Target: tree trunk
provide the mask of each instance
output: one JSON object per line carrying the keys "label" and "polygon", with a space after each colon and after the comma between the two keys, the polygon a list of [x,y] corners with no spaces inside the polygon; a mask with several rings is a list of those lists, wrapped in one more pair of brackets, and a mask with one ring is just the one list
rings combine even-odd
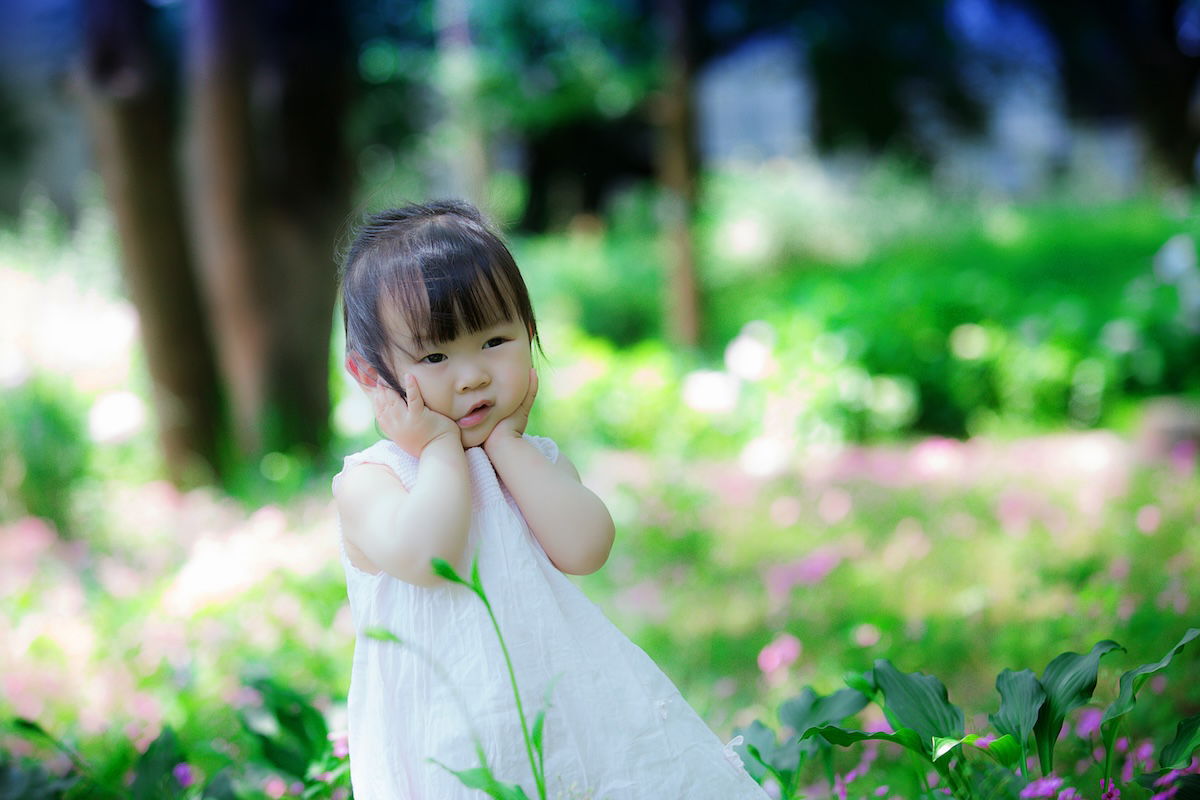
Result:
{"label": "tree trunk", "polygon": [[213,323],[219,364],[231,398],[235,438],[241,455],[252,456],[269,450],[318,449],[327,441],[329,410],[329,344],[336,288],[335,241],[349,203],[349,179],[342,132],[349,82],[347,36],[338,4],[290,4],[277,1],[248,6],[229,0],[195,0],[189,8],[187,79],[191,145],[191,209],[198,237],[195,243]]}
{"label": "tree trunk", "polygon": [[691,227],[696,205],[696,184],[697,164],[692,96],[693,88],[693,62],[689,13],[685,0],[660,0],[660,17],[666,44],[665,72],[663,89],[659,94],[655,111],[658,130],[658,170],[662,199],[664,242],[668,265],[667,308],[668,336],[676,345],[694,349],[699,343],[701,327],[700,297]]}
{"label": "tree trunk", "polygon": [[167,471],[174,482],[184,484],[209,479],[215,467],[221,416],[219,387],[208,331],[192,270],[176,168],[173,110],[149,40],[148,8],[139,0],[98,0],[86,4],[86,54],[80,84],[100,171],[115,220],[122,253],[123,277],[138,314],[158,421],[160,442]]}
{"label": "tree trunk", "polygon": [[490,173],[490,163],[487,131],[478,109],[476,97],[478,91],[479,67],[470,32],[470,0],[435,0],[434,14],[437,31],[437,71],[436,82],[445,105],[443,115],[434,132],[435,140],[442,143],[439,152],[445,162],[447,188],[450,194],[461,196],[484,209],[488,209],[488,180]]}
{"label": "tree trunk", "polygon": [[262,265],[268,286],[266,391],[267,443],[272,447],[304,446],[318,451],[327,441],[329,412],[330,335],[337,287],[336,241],[350,205],[351,171],[342,132],[352,79],[348,31],[339,4],[298,4],[276,0],[260,20],[258,40],[265,48],[259,63],[256,98],[262,121],[257,140],[258,163],[264,203],[261,212]]}
{"label": "tree trunk", "polygon": [[263,448],[261,413],[266,399],[268,330],[260,254],[256,250],[256,234],[262,229],[254,190],[249,99],[247,81],[248,21],[234,0],[194,0],[188,5],[185,82],[189,132],[188,195],[199,274],[213,328],[217,359],[230,401],[234,441],[241,454],[255,454]]}

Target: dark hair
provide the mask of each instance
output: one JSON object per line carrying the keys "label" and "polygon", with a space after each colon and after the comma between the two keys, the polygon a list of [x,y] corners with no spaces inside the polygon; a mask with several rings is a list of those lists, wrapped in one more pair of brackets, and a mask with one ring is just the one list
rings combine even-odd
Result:
{"label": "dark hair", "polygon": [[454,339],[462,332],[473,333],[503,321],[512,321],[514,313],[529,331],[531,342],[537,342],[536,323],[527,289],[510,251],[473,205],[457,201],[437,201],[382,211],[368,217],[348,249],[341,275],[346,347],[376,369],[385,382],[403,394],[403,389],[390,367],[387,356],[393,344],[382,314],[385,303],[394,306],[400,312],[418,348]]}

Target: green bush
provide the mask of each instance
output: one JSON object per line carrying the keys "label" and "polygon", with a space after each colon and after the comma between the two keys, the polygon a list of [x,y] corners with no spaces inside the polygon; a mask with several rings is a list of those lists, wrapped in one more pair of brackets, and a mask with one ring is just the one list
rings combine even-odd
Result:
{"label": "green bush", "polygon": [[0,393],[0,481],[5,497],[15,498],[19,507],[0,509],[7,518],[24,513],[49,519],[63,534],[71,531],[71,494],[88,472],[90,448],[83,423],[82,402],[63,381],[41,376]]}

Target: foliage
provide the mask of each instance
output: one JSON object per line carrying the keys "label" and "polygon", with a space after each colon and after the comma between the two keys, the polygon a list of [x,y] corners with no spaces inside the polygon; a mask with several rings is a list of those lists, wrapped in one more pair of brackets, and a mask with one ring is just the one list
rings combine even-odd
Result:
{"label": "foliage", "polygon": [[[891,730],[867,732],[840,727],[837,723],[861,709],[867,701],[855,688],[844,689],[828,698],[820,698],[809,688],[795,700],[808,708],[822,701],[837,711],[822,718],[789,719],[781,707],[780,718],[796,733],[781,747],[774,746],[774,735],[760,721],[738,733],[747,739],[739,752],[760,766],[756,778],[768,770],[776,779],[785,799],[795,797],[796,777],[806,758],[802,744],[818,737],[843,748],[871,740],[895,743],[909,751],[926,770],[932,770],[955,798],[1052,796],[1064,782],[1054,771],[1054,756],[1068,712],[1090,702],[1096,685],[1100,657],[1121,647],[1107,639],[1096,644],[1088,654],[1064,653],[1052,660],[1038,679],[1026,670],[1018,673],[1005,669],[996,680],[1001,697],[1000,713],[989,717],[996,731],[964,734],[964,713],[949,701],[945,686],[931,675],[899,672],[888,659],[878,659],[872,670],[852,683],[868,689],[871,699],[881,707]],[[1121,676],[1121,693],[1103,714],[1103,764],[1098,783],[1103,788],[1117,785],[1112,770],[1117,722],[1132,707],[1140,682],[1136,681],[1165,668],[1177,653],[1200,634],[1194,627],[1160,661],[1132,669]],[[1200,742],[1194,735],[1198,716],[1181,721],[1175,738],[1160,751],[1159,772],[1150,773],[1150,784],[1173,796],[1192,797],[1187,785],[1171,789]],[[1047,795],[1026,774],[1025,748],[1031,732],[1041,761],[1042,785],[1054,785]],[[1135,777],[1125,777],[1123,782],[1128,785]],[[844,702],[848,691],[854,702]],[[1177,772],[1162,780],[1170,769]],[[928,786],[921,794],[931,796]]]}
{"label": "foliage", "polygon": [[42,376],[12,388],[0,391],[0,405],[4,410],[0,417],[0,484],[4,497],[14,497],[21,506],[14,509],[0,507],[1,516],[16,519],[22,512],[50,519],[60,531],[71,531],[70,509],[72,493],[86,474],[90,452],[80,417],[80,400],[64,381]]}

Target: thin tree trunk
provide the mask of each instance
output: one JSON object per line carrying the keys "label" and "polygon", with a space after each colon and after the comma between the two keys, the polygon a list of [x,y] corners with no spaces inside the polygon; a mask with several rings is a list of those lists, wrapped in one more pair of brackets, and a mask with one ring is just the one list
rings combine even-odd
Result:
{"label": "thin tree trunk", "polygon": [[264,123],[258,132],[259,174],[263,189],[263,267],[272,290],[268,321],[267,410],[270,446],[319,448],[326,443],[330,410],[329,386],[330,336],[336,293],[335,240],[343,228],[350,203],[351,172],[342,129],[351,85],[350,49],[343,8],[337,4],[297,4],[275,0],[260,23],[258,40],[264,47],[256,93]]}
{"label": "thin tree trunk", "polygon": [[658,171],[663,203],[664,244],[668,263],[667,308],[668,336],[675,344],[694,349],[699,343],[701,328],[700,296],[691,226],[696,204],[696,163],[692,87],[693,69],[690,42],[689,17],[686,0],[660,0],[660,16],[666,43],[666,75],[656,110],[658,133]]}
{"label": "thin tree trunk", "polygon": [[161,449],[169,476],[177,483],[191,483],[210,478],[215,465],[220,426],[220,392],[206,323],[192,272],[175,158],[173,110],[149,41],[147,6],[139,0],[97,0],[86,4],[86,55],[80,83],[98,164],[115,221],[121,248],[124,281],[140,318],[141,337],[153,386]]}
{"label": "thin tree trunk", "polygon": [[470,30],[470,0],[435,0],[435,23],[437,30],[438,75],[436,80],[446,107],[435,134],[446,145],[441,154],[445,160],[450,193],[461,196],[486,209],[488,205],[487,186],[490,169],[487,132],[477,108],[476,96],[478,91],[479,69]]}
{"label": "thin tree trunk", "polygon": [[188,5],[185,84],[187,95],[189,154],[189,209],[195,235],[194,247],[214,335],[218,364],[229,395],[234,437],[238,451],[245,455],[259,453],[263,447],[262,412],[266,401],[268,334],[266,286],[261,283],[260,255],[255,244],[262,222],[258,213],[251,145],[251,123],[247,78],[250,31],[244,7],[233,0],[193,0]]}

